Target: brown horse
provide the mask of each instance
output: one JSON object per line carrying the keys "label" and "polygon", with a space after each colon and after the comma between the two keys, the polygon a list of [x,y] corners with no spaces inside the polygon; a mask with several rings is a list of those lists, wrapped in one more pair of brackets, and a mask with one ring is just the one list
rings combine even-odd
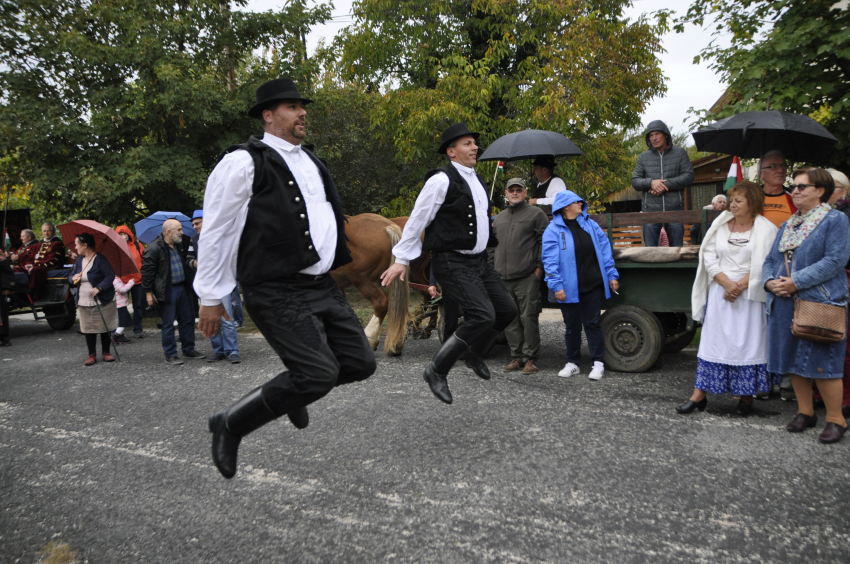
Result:
{"label": "brown horse", "polygon": [[[421,288],[430,286],[430,266],[431,256],[430,252],[423,251],[419,257],[410,262],[409,269],[409,282],[416,285],[414,288],[423,298],[423,303],[420,307],[420,313],[416,315],[412,321],[413,325],[413,338],[421,338],[428,339],[431,333],[436,327],[437,323],[436,319],[436,315],[427,315],[427,304],[433,299],[426,290],[421,289]],[[391,221],[397,225],[403,230],[409,218],[407,215],[402,217],[390,218]],[[419,327],[423,317],[428,319],[428,324],[424,327]],[[424,241],[424,232],[422,238]]]}
{"label": "brown horse", "polygon": [[409,294],[408,275],[404,281],[397,279],[385,290],[381,285],[380,276],[395,260],[391,250],[401,237],[402,229],[390,220],[375,214],[362,214],[347,218],[345,232],[348,239],[347,243],[352,255],[352,262],[331,272],[332,276],[341,290],[353,285],[372,304],[374,315],[365,329],[365,333],[374,350],[378,348],[381,324],[387,316],[388,330],[385,345],[385,353],[389,356],[399,356],[403,350],[407,327]]}

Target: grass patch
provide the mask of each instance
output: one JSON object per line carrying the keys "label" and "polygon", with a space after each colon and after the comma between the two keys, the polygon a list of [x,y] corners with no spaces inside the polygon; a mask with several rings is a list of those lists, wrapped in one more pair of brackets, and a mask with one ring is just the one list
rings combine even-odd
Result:
{"label": "grass patch", "polygon": [[695,347],[697,348],[699,347],[701,332],[701,327],[698,327],[694,337],[690,344],[687,346],[691,347]]}
{"label": "grass patch", "polygon": [[76,562],[76,551],[71,548],[68,544],[61,541],[52,541],[40,550],[42,557],[39,563],[46,564],[72,564]]}

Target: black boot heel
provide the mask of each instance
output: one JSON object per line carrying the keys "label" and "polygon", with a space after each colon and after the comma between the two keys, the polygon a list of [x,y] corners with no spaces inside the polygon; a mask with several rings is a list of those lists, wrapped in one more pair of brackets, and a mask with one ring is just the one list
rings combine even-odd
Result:
{"label": "black boot heel", "polygon": [[697,408],[700,412],[704,411],[707,405],[707,397],[698,402],[695,402],[689,399],[686,403],[675,407],[676,411],[681,414],[687,414],[692,412]]}

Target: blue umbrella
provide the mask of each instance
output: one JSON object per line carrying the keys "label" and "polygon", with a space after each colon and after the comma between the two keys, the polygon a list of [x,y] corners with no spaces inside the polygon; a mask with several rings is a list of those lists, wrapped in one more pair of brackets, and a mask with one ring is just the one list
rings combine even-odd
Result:
{"label": "blue umbrella", "polygon": [[162,233],[162,226],[165,221],[169,219],[177,219],[181,224],[185,235],[189,237],[193,237],[198,234],[192,227],[191,220],[189,217],[179,212],[158,211],[150,216],[136,223],[134,227],[137,235],[137,240],[145,244],[149,244],[153,240]]}

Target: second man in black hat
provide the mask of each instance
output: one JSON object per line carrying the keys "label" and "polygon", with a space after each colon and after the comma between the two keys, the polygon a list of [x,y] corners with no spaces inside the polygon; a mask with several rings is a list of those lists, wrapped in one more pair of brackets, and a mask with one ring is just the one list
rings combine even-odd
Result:
{"label": "second man in black hat", "polygon": [[464,321],[450,338],[446,340],[424,373],[424,378],[437,398],[446,403],[452,403],[453,399],[447,383],[448,371],[463,353],[478,377],[489,380],[490,374],[483,358],[499,334],[517,315],[517,309],[504,284],[487,261],[486,247],[497,245],[489,219],[490,204],[484,182],[474,171],[478,153],[477,139],[480,134],[471,132],[464,123],[457,123],[444,130],[438,153],[446,154],[450,161],[446,166],[429,171],[399,243],[392,249],[397,261],[382,274],[382,283],[387,285],[398,276],[404,276],[407,264],[420,255],[422,250],[431,251],[433,272],[444,293],[460,305],[464,312]]}

